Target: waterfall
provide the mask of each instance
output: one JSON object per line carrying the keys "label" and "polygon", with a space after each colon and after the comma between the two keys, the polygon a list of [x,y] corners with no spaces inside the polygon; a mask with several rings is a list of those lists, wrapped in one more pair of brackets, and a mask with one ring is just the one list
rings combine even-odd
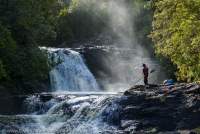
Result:
{"label": "waterfall", "polygon": [[54,91],[98,91],[99,89],[97,82],[95,78],[88,68],[85,64],[83,59],[81,55],[77,52],[69,49],[59,48],[42,48],[45,49],[49,54],[49,56],[51,61],[56,63],[57,64],[50,72],[50,77],[51,89]]}
{"label": "waterfall", "polygon": [[[100,91],[97,83],[94,77],[85,64],[83,59],[79,53],[69,49],[41,48],[48,52],[50,61],[55,64],[50,72],[51,86],[53,91],[69,91],[67,92],[53,92],[45,93],[33,94],[29,96],[25,96],[22,107],[23,108],[22,112],[18,115],[0,115],[0,134],[13,133],[34,133],[39,134],[43,133],[48,134],[101,134],[112,134],[121,133],[120,126],[121,125],[120,114],[122,107],[119,103],[121,99],[121,94],[115,92],[111,93],[107,92],[95,92]],[[91,91],[89,92],[78,92],[80,91]]]}

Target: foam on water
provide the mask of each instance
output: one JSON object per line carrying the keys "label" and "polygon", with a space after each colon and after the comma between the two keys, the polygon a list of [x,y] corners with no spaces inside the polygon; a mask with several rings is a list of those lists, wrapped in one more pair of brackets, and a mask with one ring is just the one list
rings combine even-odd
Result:
{"label": "foam on water", "polygon": [[[9,120],[7,124],[14,124],[17,129],[27,133],[46,133],[57,134],[61,133],[76,134],[85,134],[89,133],[94,134],[104,133],[108,133],[114,134],[118,129],[116,127],[109,124],[104,120],[109,120],[107,116],[114,115],[113,113],[118,107],[118,105],[114,104],[115,100],[121,95],[106,94],[90,95],[80,95],[82,94],[77,95],[63,94],[62,97],[58,94],[51,93],[52,98],[47,100],[40,99],[48,94],[32,95],[25,100],[24,107],[26,108],[31,107],[35,107],[29,111],[25,115],[21,115],[2,117],[0,115],[0,119],[5,118]],[[41,114],[41,108],[45,110]],[[43,105],[43,107],[38,107],[38,105]]]}

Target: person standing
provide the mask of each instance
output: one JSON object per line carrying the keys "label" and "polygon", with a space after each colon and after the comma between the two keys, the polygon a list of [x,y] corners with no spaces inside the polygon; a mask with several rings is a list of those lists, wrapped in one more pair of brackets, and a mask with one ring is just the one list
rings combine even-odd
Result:
{"label": "person standing", "polygon": [[148,81],[149,69],[146,64],[143,64],[143,70],[144,80],[144,84],[147,85],[148,85]]}

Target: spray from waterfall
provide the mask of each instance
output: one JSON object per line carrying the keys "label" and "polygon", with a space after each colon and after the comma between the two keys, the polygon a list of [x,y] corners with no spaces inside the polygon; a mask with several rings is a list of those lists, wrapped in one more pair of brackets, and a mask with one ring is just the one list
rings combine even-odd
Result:
{"label": "spray from waterfall", "polygon": [[[108,16],[101,19],[106,19],[106,24],[107,26],[100,35],[110,36],[112,41],[108,44],[101,44],[104,45],[114,46],[116,49],[110,51],[111,54],[103,60],[103,64],[110,68],[110,74],[112,74],[112,77],[102,78],[104,79],[98,78],[98,81],[104,89],[111,91],[115,91],[124,90],[129,87],[134,85],[142,76],[142,64],[146,63],[151,70],[156,68],[156,72],[151,75],[150,83],[156,82],[157,83],[161,82],[165,77],[159,64],[155,59],[151,57],[148,49],[139,43],[136,32],[135,27],[135,21],[140,13],[142,7],[137,2],[137,0],[111,0],[107,1],[103,0],[71,0],[71,6],[69,6],[69,13],[73,12],[73,7],[78,6],[79,10],[82,11],[87,10],[87,13],[97,15],[95,14],[105,14]],[[61,58],[64,62],[53,69],[50,73],[51,83],[52,90],[85,91],[94,91],[98,90],[96,80],[87,67],[83,62],[79,54],[68,52],[60,50],[53,54],[56,58]],[[136,84],[142,84],[142,81],[140,81]],[[101,17],[100,15],[96,16]]]}
{"label": "spray from waterfall", "polygon": [[78,4],[89,5],[91,2],[93,7],[90,8],[95,8],[94,12],[97,13],[103,10],[103,11],[107,13],[108,17],[107,24],[108,28],[104,30],[104,34],[107,33],[111,34],[116,38],[113,38],[112,44],[105,44],[110,45],[117,48],[113,51],[111,49],[111,55],[107,58],[105,58],[104,64],[109,64],[105,66],[111,67],[111,73],[113,76],[112,78],[102,79],[100,84],[103,85],[105,89],[115,91],[124,90],[132,86],[137,82],[137,84],[143,84],[141,79],[138,83],[138,80],[142,78],[142,64],[145,63],[149,66],[150,69],[157,69],[150,77],[150,83],[158,83],[162,81],[165,77],[160,66],[158,61],[156,61],[154,57],[153,59],[147,48],[140,44],[136,35],[137,35],[135,28],[135,21],[140,13],[142,6],[138,4],[136,0],[131,1],[125,0],[111,0],[107,1],[101,0],[83,0]]}

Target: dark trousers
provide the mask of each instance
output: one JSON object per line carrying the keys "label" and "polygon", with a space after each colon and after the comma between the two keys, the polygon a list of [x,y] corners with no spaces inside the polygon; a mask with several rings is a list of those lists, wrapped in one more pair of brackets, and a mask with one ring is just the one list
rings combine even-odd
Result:
{"label": "dark trousers", "polygon": [[144,76],[144,84],[147,85],[148,85],[148,76]]}

